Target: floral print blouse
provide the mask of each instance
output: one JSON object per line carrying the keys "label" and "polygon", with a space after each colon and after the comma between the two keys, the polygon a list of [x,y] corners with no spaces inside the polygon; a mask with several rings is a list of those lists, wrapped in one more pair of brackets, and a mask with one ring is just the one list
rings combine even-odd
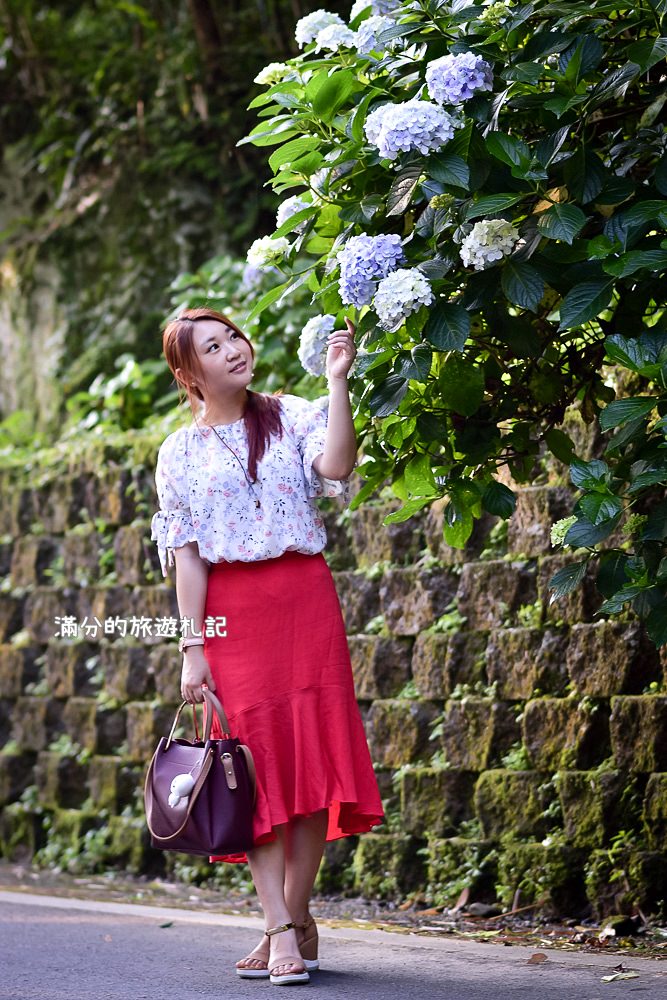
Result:
{"label": "floral print blouse", "polygon": [[[248,469],[248,443],[243,417],[231,424],[216,425],[217,432],[237,454],[244,468],[209,427],[192,424],[169,435],[159,448],[155,479],[160,508],[151,520],[151,539],[157,543],[163,577],[174,562],[173,549],[196,540],[201,558],[209,564],[224,561],[253,561],[277,557],[289,549],[315,555],[326,545],[326,530],[314,499],[341,495],[345,504],[350,503],[350,479],[332,480],[319,476],[312,467],[313,460],[323,452],[327,422],[328,397],[313,402],[290,394],[281,395],[283,438],[272,436],[271,443],[257,467],[257,481],[250,492],[243,469]],[[255,504],[255,496],[262,502],[258,509]]]}

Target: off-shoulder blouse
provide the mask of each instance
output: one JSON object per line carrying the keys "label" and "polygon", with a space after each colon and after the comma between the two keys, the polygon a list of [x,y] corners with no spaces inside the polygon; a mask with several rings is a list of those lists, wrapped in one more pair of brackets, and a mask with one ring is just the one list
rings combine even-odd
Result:
{"label": "off-shoulder blouse", "polygon": [[[193,423],[170,434],[159,448],[155,479],[160,508],[151,520],[151,539],[157,543],[163,577],[174,562],[173,550],[190,542],[197,542],[200,557],[209,564],[224,561],[252,561],[277,557],[289,549],[315,555],[326,546],[326,530],[314,499],[339,495],[346,505],[350,500],[350,479],[332,480],[319,476],[312,467],[313,460],[323,452],[327,422],[328,397],[314,402],[289,394],[281,395],[283,436],[279,439],[272,435],[270,446],[257,466],[257,480],[251,493],[243,471],[234,455],[223,445],[211,428]],[[243,418],[231,424],[216,425],[216,430],[237,454],[246,472],[248,468],[248,442]],[[260,498],[261,506],[257,509],[254,497]]]}

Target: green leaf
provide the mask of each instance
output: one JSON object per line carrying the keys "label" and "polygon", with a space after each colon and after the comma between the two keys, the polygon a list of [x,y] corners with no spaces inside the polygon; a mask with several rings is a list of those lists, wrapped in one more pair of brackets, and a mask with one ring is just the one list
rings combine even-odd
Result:
{"label": "green leaf", "polygon": [[581,498],[578,505],[588,519],[592,524],[597,525],[614,517],[621,513],[622,508],[622,504],[619,498],[610,493],[591,493]]}
{"label": "green leaf", "polygon": [[419,454],[409,461],[404,470],[404,478],[407,489],[411,495],[422,497],[426,496],[431,497],[438,494],[438,489],[435,481],[431,463],[431,456],[427,454]]}
{"label": "green leaf", "polygon": [[597,614],[617,614],[623,609],[624,605],[638,596],[647,588],[640,584],[625,584],[619,591],[603,602],[598,610]]}
{"label": "green leaf", "polygon": [[545,441],[552,454],[560,461],[569,465],[573,457],[575,446],[571,438],[565,433],[555,428],[553,428],[545,434]]}
{"label": "green leaf", "polygon": [[615,97],[623,97],[630,84],[637,78],[641,71],[640,66],[630,61],[624,66],[614,70],[606,75],[591,91],[588,107],[589,112],[601,106],[609,99]]}
{"label": "green leaf", "polygon": [[412,358],[416,372],[417,379],[425,383],[430,373],[432,363],[433,353],[430,347],[425,344],[419,344],[412,348],[411,353]]}
{"label": "green leaf", "polygon": [[640,40],[629,46],[627,53],[628,57],[641,68],[642,72],[645,72],[667,57],[667,38],[663,37],[657,38],[648,38]]}
{"label": "green leaf", "polygon": [[330,124],[338,111],[352,94],[361,87],[354,73],[344,68],[333,73],[323,82],[317,88],[313,95],[309,90],[312,79],[306,87],[306,95],[311,97],[313,110],[325,123]]}
{"label": "green leaf", "polygon": [[437,497],[437,496],[418,497],[408,500],[401,508],[396,511],[392,512],[385,517],[382,523],[386,525],[404,522],[428,505],[432,503]]}
{"label": "green leaf", "polygon": [[443,522],[443,533],[445,541],[449,546],[460,549],[464,547],[472,532],[474,523],[472,513],[468,510],[459,506],[452,501],[445,507]]}
{"label": "green leaf", "polygon": [[302,136],[286,143],[269,157],[269,164],[274,173],[287,164],[291,163],[297,159],[305,153],[317,148],[320,144],[320,139],[315,136]]}
{"label": "green leaf", "polygon": [[629,421],[646,415],[658,404],[659,399],[655,397],[636,397],[616,400],[608,405],[600,414],[599,421],[602,431],[621,426]]}
{"label": "green leaf", "polygon": [[575,458],[570,464],[570,479],[574,486],[582,490],[588,490],[597,488],[601,484],[605,486],[609,475],[609,467],[604,461],[597,459],[587,462]]}
{"label": "green leaf", "polygon": [[575,205],[555,203],[545,212],[540,215],[538,222],[538,229],[540,233],[550,239],[559,239],[571,244],[586,223],[588,217]]}
{"label": "green leaf", "polygon": [[504,519],[509,518],[514,512],[516,505],[516,496],[514,492],[502,483],[496,480],[492,480],[485,489],[482,495],[482,503],[485,510],[491,514],[499,516]]}
{"label": "green leaf", "polygon": [[387,416],[397,410],[408,389],[408,380],[401,375],[391,374],[379,385],[375,387],[371,395],[369,404],[371,415],[379,417]]}
{"label": "green leaf", "polygon": [[514,205],[523,200],[527,196],[524,194],[496,194],[481,197],[477,201],[470,204],[465,211],[465,216],[466,220],[474,219],[479,217],[498,213]]}
{"label": "green leaf", "polygon": [[646,471],[634,477],[628,491],[629,494],[633,494],[649,486],[659,484],[664,484],[667,480],[667,468]]}
{"label": "green leaf", "polygon": [[653,609],[649,614],[645,622],[646,628],[651,639],[658,649],[667,642],[667,599],[663,598],[661,604]]}
{"label": "green leaf", "polygon": [[506,296],[514,304],[535,311],[544,294],[544,280],[536,269],[528,263],[509,261],[502,270],[501,285]]}
{"label": "green leaf", "polygon": [[517,138],[498,131],[492,131],[486,137],[486,145],[488,152],[498,160],[510,166],[518,166],[529,163],[531,159],[530,149],[525,143]]}
{"label": "green leaf", "polygon": [[612,550],[602,554],[596,579],[596,586],[601,595],[606,598],[611,596],[627,583],[626,567],[629,561],[629,556],[625,553]]}
{"label": "green leaf", "polygon": [[626,338],[619,334],[610,335],[605,341],[605,347],[608,358],[638,373],[643,374],[650,378],[656,377],[660,370],[658,359],[661,353],[667,346],[667,331],[653,330],[643,330],[639,338]]}
{"label": "green leaf", "polygon": [[459,187],[468,190],[470,175],[469,167],[463,158],[455,154],[440,154],[430,157],[426,168],[429,176],[443,185]]}
{"label": "green leaf", "polygon": [[245,321],[246,325],[250,323],[256,318],[270,305],[278,299],[291,287],[292,278],[267,291],[258,301],[247,316]]}
{"label": "green leaf", "polygon": [[660,271],[667,267],[667,249],[654,249],[641,251],[629,251],[616,258],[604,261],[602,265],[605,272],[616,277],[626,277],[642,269],[653,271]]}
{"label": "green leaf", "polygon": [[618,524],[619,516],[608,520],[599,525],[595,525],[586,518],[579,518],[568,530],[563,541],[574,548],[581,547],[593,547],[609,536]]}
{"label": "green leaf", "polygon": [[446,407],[463,416],[471,416],[477,411],[482,403],[484,394],[485,379],[483,370],[457,354],[451,353],[441,366],[439,377],[442,402]]}
{"label": "green leaf", "polygon": [[587,566],[587,561],[583,561],[570,564],[556,572],[548,583],[549,588],[552,592],[550,599],[551,604],[572,592],[581,582],[585,577]]}
{"label": "green leaf", "polygon": [[424,338],[439,350],[446,351],[463,351],[465,343],[470,333],[470,315],[462,306],[450,303],[440,302],[431,312],[424,331]]}
{"label": "green leaf", "polygon": [[409,206],[418,183],[422,172],[422,164],[409,164],[400,171],[393,181],[388,194],[386,216],[403,215]]}
{"label": "green leaf", "polygon": [[611,302],[614,284],[613,280],[603,279],[596,279],[576,285],[567,293],[560,306],[560,320],[559,331],[570,329],[598,316]]}

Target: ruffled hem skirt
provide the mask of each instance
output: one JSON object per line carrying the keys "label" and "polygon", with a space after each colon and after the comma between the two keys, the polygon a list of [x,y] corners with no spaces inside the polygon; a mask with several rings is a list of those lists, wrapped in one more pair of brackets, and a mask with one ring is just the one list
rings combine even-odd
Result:
{"label": "ruffled hem skirt", "polygon": [[[217,620],[222,635],[207,636],[204,650],[233,735],[251,748],[257,769],[257,798],[253,824],[253,847],[276,839],[275,827],[297,817],[328,809],[327,841],[365,832],[384,821],[382,804],[355,695],[349,651],[340,606],[332,575],[322,554],[313,555],[289,551],[277,558],[252,562],[222,562],[210,566],[204,617]],[[245,862],[246,854],[213,856],[210,861]],[[213,737],[221,735],[214,724]]]}

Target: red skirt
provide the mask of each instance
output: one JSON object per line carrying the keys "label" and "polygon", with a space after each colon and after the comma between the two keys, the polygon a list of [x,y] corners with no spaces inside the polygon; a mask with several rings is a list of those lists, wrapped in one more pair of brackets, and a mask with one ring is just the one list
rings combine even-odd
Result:
{"label": "red skirt", "polygon": [[[206,637],[204,651],[233,733],[251,748],[257,769],[257,796],[253,830],[255,847],[276,839],[275,826],[326,808],[329,815],[327,841],[365,832],[384,821],[384,813],[354,690],[352,670],[344,624],[333,578],[323,556],[289,551],[277,558],[252,562],[220,562],[210,567],[204,617],[226,616],[226,636]],[[246,862],[246,854],[212,856],[211,861]],[[215,719],[212,737],[221,735]]]}

